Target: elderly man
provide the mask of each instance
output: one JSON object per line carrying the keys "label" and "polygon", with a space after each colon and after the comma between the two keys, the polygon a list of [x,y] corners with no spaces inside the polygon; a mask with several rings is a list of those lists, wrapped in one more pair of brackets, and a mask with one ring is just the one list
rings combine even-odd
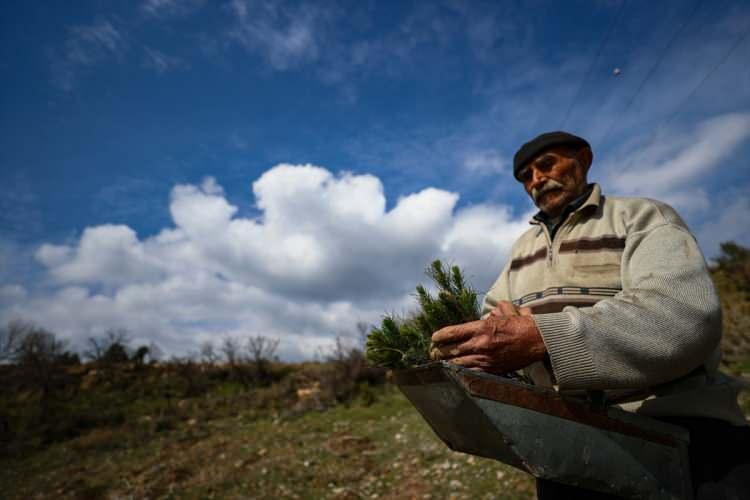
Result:
{"label": "elderly man", "polygon": [[[482,320],[440,329],[432,335],[439,357],[465,367],[498,373],[522,369],[539,385],[557,386],[560,392],[574,394],[589,391],[604,391],[607,401],[629,410],[685,426],[691,431],[690,459],[694,486],[700,497],[720,498],[744,487],[737,466],[747,461],[750,431],[738,406],[734,385],[717,371],[720,358],[721,316],[720,304],[696,240],[672,207],[649,199],[603,196],[599,185],[586,182],[593,155],[585,139],[561,131],[542,134],[521,147],[514,157],[514,175],[540,210],[529,229],[514,244],[509,261],[485,297]],[[537,484],[539,498],[603,498],[597,494],[539,480]],[[745,490],[738,498],[750,498],[750,490]]]}

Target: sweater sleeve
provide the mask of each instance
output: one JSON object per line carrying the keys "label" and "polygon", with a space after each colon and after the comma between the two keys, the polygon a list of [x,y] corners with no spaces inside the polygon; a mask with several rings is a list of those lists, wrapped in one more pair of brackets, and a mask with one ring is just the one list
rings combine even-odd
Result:
{"label": "sweater sleeve", "polygon": [[623,290],[612,298],[602,300],[592,307],[580,308],[569,306],[559,313],[534,315],[535,319],[545,342],[560,389],[595,389],[644,388],[675,379],[688,373],[705,362],[719,343],[721,334],[721,313],[719,301],[702,255],[694,238],[685,228],[668,223],[649,230],[628,235],[622,261],[622,276]]}

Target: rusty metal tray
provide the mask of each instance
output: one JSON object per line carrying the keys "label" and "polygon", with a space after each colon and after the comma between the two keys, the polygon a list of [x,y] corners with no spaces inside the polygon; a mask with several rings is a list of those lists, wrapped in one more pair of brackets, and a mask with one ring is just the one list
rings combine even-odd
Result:
{"label": "rusty metal tray", "polygon": [[687,430],[612,407],[597,409],[578,399],[564,397],[554,390],[526,384],[508,378],[464,369],[445,362],[437,362],[394,373],[397,385],[436,433],[451,449],[497,460],[527,472],[536,477],[633,499],[692,499],[687,449],[689,437]]}

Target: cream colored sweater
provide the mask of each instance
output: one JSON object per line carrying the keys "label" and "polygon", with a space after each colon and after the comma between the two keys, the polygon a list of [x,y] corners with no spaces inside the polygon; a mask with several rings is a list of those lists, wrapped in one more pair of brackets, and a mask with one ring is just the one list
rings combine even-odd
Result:
{"label": "cream colored sweater", "polygon": [[718,418],[740,425],[746,422],[737,404],[736,384],[717,370],[720,359],[721,316],[719,300],[697,243],[683,221],[671,207],[650,199],[602,196],[599,185],[595,185],[588,199],[563,222],[552,241],[545,226],[537,221],[513,246],[511,258],[485,297],[482,313],[486,314],[501,300],[509,300],[519,306],[530,307],[547,348],[550,363],[532,365],[527,371],[537,384],[557,386],[561,392],[575,393],[582,390],[604,390],[610,402],[628,401],[622,408],[653,416],[698,416]]}

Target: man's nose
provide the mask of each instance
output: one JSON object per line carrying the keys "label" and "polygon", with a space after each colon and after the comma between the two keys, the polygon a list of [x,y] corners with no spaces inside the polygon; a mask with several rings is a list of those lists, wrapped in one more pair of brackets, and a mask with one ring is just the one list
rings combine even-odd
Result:
{"label": "man's nose", "polygon": [[535,168],[532,168],[532,176],[531,189],[541,187],[547,179],[547,175]]}

